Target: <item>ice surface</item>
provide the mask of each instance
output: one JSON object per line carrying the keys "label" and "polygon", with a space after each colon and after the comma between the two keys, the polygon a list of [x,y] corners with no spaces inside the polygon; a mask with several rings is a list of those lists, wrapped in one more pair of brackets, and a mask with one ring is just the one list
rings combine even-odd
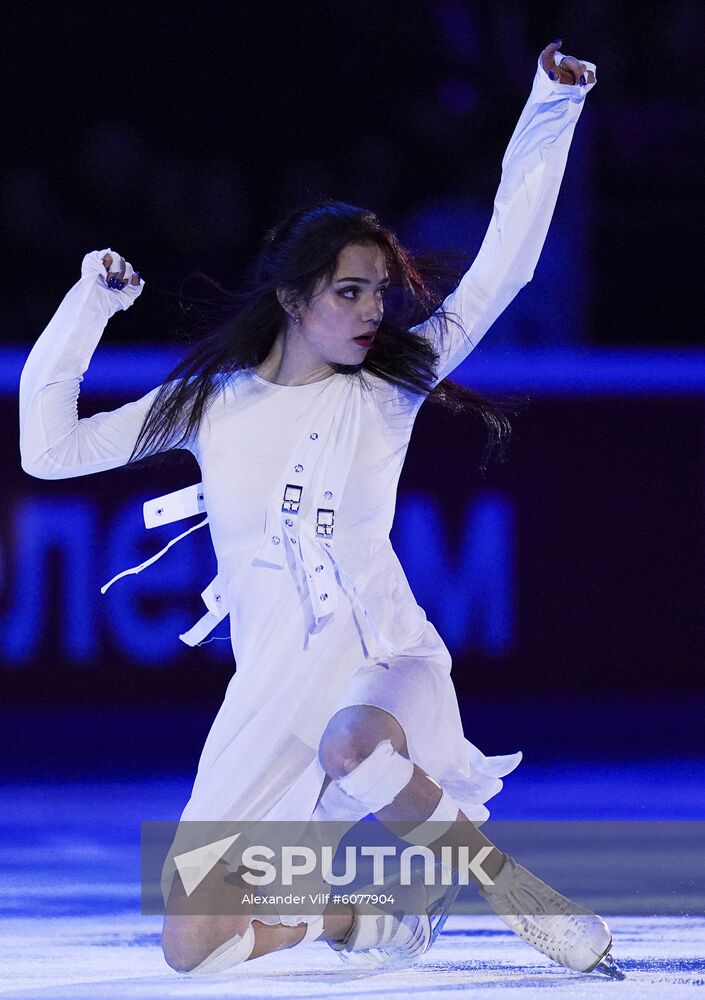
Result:
{"label": "ice surface", "polygon": [[153,917],[107,915],[103,917],[59,917],[41,921],[23,918],[6,921],[0,945],[1,994],[15,998],[51,998],[55,1000],[160,1000],[168,998],[274,997],[405,996],[420,1000],[436,1000],[457,989],[491,990],[493,999],[513,995],[525,1000],[542,997],[549,987],[556,998],[576,998],[636,1000],[705,996],[705,919],[613,917],[614,953],[628,978],[621,983],[565,970],[544,959],[504,928],[496,917],[451,917],[432,950],[412,969],[369,976],[350,973],[323,941],[261,957],[219,976],[197,978],[175,973],[164,964],[159,945],[160,919]]}
{"label": "ice surface", "polygon": [[[511,934],[495,915],[451,916],[433,949],[410,971],[372,975],[351,973],[324,942],[316,942],[254,960],[218,977],[188,977],[167,968],[159,946],[160,919],[139,914],[139,821],[175,818],[189,791],[186,780],[165,780],[144,782],[6,786],[0,795],[0,997],[62,1000],[151,1000],[205,998],[387,996],[409,1000],[434,1000],[457,990],[491,991],[492,998],[514,995],[526,1000],[545,996],[549,988],[553,997],[634,1000],[705,997],[705,916],[610,916],[616,959],[628,977],[623,983],[574,973],[556,966]],[[654,768],[625,775],[595,776],[593,771],[553,774],[524,774],[519,797],[500,795],[494,815],[502,819],[545,818],[546,802],[552,818],[629,819],[703,819],[701,768],[689,766],[656,774]],[[655,816],[653,790],[668,786],[660,814]]]}

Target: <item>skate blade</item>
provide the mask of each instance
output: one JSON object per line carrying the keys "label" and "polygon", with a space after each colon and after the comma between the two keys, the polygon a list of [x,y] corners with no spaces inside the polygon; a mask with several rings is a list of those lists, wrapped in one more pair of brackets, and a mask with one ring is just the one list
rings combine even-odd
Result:
{"label": "skate blade", "polygon": [[610,953],[613,943],[612,937],[610,935],[610,941],[602,955],[598,959],[595,964],[586,970],[586,973],[597,972],[609,978],[617,980],[623,980],[627,978],[619,967]]}
{"label": "skate blade", "polygon": [[340,951],[336,952],[344,965],[351,969],[370,974],[404,970],[414,965],[419,959],[419,955],[400,956],[385,949],[370,949],[362,952],[348,952]]}
{"label": "skate blade", "polygon": [[607,952],[598,963],[591,971],[597,972],[610,978],[616,980],[622,980],[626,979],[626,975],[619,967],[611,955]]}

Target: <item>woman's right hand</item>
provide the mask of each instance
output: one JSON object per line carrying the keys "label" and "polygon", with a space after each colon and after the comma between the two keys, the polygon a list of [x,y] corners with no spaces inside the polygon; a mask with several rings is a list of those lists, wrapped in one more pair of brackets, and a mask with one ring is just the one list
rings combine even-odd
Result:
{"label": "woman's right hand", "polygon": [[114,289],[121,290],[129,283],[134,286],[138,286],[141,281],[140,272],[134,271],[131,265],[122,257],[111,253],[107,253],[102,256],[102,261],[107,273],[106,282],[107,286]]}

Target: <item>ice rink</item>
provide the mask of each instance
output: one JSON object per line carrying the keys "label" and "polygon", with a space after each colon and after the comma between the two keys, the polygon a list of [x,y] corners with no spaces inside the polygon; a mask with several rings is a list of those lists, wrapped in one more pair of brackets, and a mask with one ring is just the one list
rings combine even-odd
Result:
{"label": "ice rink", "polygon": [[[344,995],[436,998],[458,990],[491,990],[493,997],[516,995],[528,1000],[550,989],[555,997],[676,998],[705,995],[705,916],[609,915],[615,941],[613,953],[628,978],[621,983],[570,972],[551,963],[509,932],[494,914],[450,917],[434,948],[413,969],[370,976],[350,973],[323,941],[253,960],[223,976],[197,979],[172,972],[164,963],[159,946],[160,918],[139,914],[139,821],[175,818],[189,788],[186,779],[177,778],[139,782],[5,785],[2,792],[0,901],[3,929],[0,939],[0,995],[16,998],[157,1000],[166,997],[334,997]],[[494,819],[701,820],[705,815],[702,762],[690,760],[658,765],[632,765],[610,775],[611,801],[604,800],[604,774],[584,764],[562,769],[560,782],[547,769],[524,767],[521,781],[511,782],[493,806]],[[662,788],[668,787],[668,805],[660,806]]]}

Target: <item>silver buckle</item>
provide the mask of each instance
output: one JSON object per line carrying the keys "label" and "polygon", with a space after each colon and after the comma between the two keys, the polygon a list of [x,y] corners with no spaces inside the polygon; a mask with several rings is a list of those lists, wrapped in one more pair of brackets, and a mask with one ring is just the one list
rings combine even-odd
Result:
{"label": "silver buckle", "polygon": [[282,512],[289,512],[298,514],[303,490],[303,487],[293,484],[286,484],[284,492],[282,506],[281,508]]}
{"label": "silver buckle", "polygon": [[333,535],[334,509],[317,508],[316,536],[329,537]]}

